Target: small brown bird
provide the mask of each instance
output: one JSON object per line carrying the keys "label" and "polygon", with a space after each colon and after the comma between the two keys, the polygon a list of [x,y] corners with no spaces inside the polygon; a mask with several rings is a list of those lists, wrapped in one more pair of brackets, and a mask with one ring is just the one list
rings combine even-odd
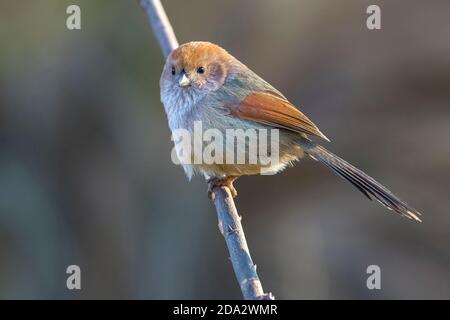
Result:
{"label": "small brown bird", "polygon": [[[329,141],[316,125],[292,104],[288,100],[284,95],[219,46],[208,42],[189,42],[175,49],[168,57],[160,79],[161,98],[167,114],[170,129],[174,132],[180,129],[193,133],[196,121],[202,123],[202,132],[213,129],[227,137],[229,129],[254,130],[266,130],[277,129],[279,133],[278,147],[279,151],[279,161],[268,165],[260,163],[220,162],[182,162],[183,168],[190,179],[194,173],[201,173],[208,179],[211,191],[214,186],[228,186],[235,197],[236,193],[232,183],[239,176],[260,174],[263,168],[275,174],[305,155],[321,163],[352,184],[368,198],[377,200],[386,207],[405,217],[419,221],[420,213],[408,205],[379,183],[365,173],[311,140],[311,137]],[[225,152],[234,151],[243,152],[248,156],[250,147],[247,142],[238,147],[225,147]],[[187,156],[190,160],[193,155]]]}

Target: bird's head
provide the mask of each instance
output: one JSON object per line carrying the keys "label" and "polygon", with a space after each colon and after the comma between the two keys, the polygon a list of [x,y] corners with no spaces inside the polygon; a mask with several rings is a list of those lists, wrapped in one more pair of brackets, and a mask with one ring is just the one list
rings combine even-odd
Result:
{"label": "bird's head", "polygon": [[171,104],[180,104],[184,105],[194,103],[199,99],[209,93],[217,90],[224,84],[225,80],[231,69],[234,58],[219,46],[208,42],[190,42],[180,46],[173,51],[168,57],[163,70],[160,81],[161,93],[161,98],[164,104],[167,102]]}

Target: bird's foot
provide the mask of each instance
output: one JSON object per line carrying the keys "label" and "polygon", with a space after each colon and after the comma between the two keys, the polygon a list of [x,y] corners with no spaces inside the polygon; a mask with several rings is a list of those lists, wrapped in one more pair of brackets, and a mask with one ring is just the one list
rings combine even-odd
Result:
{"label": "bird's foot", "polygon": [[234,176],[229,176],[222,178],[214,177],[207,180],[208,186],[208,197],[212,200],[214,200],[215,195],[213,190],[217,187],[227,187],[230,191],[231,194],[233,198],[237,196],[237,192],[233,185],[234,180],[238,178]]}

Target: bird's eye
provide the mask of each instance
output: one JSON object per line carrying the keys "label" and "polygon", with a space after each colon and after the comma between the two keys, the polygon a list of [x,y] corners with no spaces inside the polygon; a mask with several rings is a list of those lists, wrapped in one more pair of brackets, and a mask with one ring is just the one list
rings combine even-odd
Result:
{"label": "bird's eye", "polygon": [[172,66],[172,72],[171,70],[172,75],[175,75],[176,71],[175,72],[175,68],[176,67]]}
{"label": "bird's eye", "polygon": [[205,72],[205,68],[201,66],[202,67],[198,67],[197,69],[197,73],[202,74]]}

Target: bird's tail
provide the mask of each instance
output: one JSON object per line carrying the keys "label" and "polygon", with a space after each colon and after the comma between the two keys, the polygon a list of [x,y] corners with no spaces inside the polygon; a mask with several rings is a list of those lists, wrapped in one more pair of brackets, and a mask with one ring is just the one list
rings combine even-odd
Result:
{"label": "bird's tail", "polygon": [[302,139],[299,144],[309,156],[318,161],[352,184],[371,200],[375,199],[389,209],[394,211],[407,218],[421,222],[419,217],[421,214],[397,197],[390,191],[379,183],[374,179],[352,165],[329,151],[323,147],[310,141],[311,140]]}

